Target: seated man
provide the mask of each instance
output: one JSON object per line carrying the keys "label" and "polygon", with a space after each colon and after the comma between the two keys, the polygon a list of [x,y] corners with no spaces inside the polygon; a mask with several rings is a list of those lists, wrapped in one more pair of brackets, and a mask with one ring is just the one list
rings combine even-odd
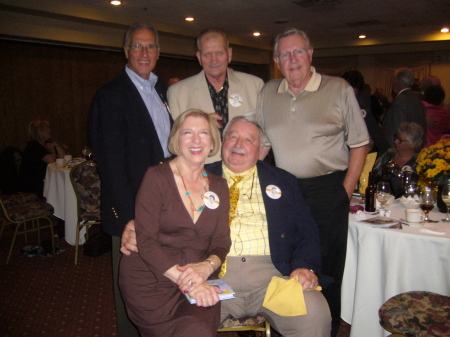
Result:
{"label": "seated man", "polygon": [[[257,123],[247,117],[241,116],[232,119],[225,129],[222,151],[223,161],[205,166],[210,172],[221,175],[227,180],[230,188],[230,211],[232,247],[226,261],[226,268],[222,266],[223,278],[236,292],[235,299],[221,302],[221,317],[222,321],[230,315],[236,318],[251,316],[259,314],[265,317],[276,330],[284,336],[329,337],[331,328],[331,316],[326,300],[320,292],[314,290],[318,285],[327,286],[330,280],[327,276],[317,276],[321,266],[321,259],[318,229],[300,192],[294,176],[281,169],[266,164],[258,160],[265,136]],[[300,316],[283,317],[276,314],[262,306],[267,287],[273,276],[285,276],[291,278],[297,275],[303,289],[308,314]],[[128,226],[123,234],[121,251],[125,254],[129,254],[127,249],[136,251],[135,241],[133,229]],[[239,195],[238,199],[233,202],[233,195]]]}

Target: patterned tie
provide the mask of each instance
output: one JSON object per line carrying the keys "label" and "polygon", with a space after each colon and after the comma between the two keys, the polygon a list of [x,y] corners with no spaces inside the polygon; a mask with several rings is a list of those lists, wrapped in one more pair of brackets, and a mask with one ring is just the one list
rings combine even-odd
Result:
{"label": "patterned tie", "polygon": [[[237,187],[238,183],[244,178],[241,176],[233,176],[235,177],[231,177],[231,178],[234,182],[230,188],[229,189],[230,204],[229,213],[229,225],[231,226],[232,221],[236,214],[237,203],[238,203],[240,192],[239,188]],[[225,275],[226,271],[226,267],[227,261],[225,260],[221,266],[221,270],[218,277],[221,278]]]}

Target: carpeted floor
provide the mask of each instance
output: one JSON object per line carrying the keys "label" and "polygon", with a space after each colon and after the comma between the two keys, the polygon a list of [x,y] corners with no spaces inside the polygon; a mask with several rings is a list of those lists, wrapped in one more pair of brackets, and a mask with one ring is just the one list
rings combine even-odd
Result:
{"label": "carpeted floor", "polygon": [[[97,337],[117,336],[117,331],[112,283],[111,254],[107,253],[95,258],[83,255],[81,247],[78,266],[74,266],[75,247],[71,246],[61,239],[55,239],[62,252],[53,257],[27,257],[20,254],[20,249],[26,245],[23,234],[17,238],[8,267],[4,266],[14,230],[11,225],[7,225],[0,240],[0,337],[21,337],[25,336],[42,337],[62,336],[67,337]],[[31,232],[27,245],[38,246],[37,236]],[[349,325],[342,326],[338,337],[348,337]],[[237,333],[220,333],[217,337],[236,337]],[[48,232],[42,231],[42,240],[50,238]]]}

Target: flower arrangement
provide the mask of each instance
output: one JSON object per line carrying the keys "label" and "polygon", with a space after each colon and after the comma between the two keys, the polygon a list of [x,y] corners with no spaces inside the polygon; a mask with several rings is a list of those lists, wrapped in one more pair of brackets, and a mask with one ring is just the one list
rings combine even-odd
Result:
{"label": "flower arrangement", "polygon": [[450,178],[450,139],[441,139],[433,145],[427,148],[422,149],[418,155],[417,160],[418,165],[417,168],[417,172],[420,176],[419,185],[427,185],[435,187],[438,185],[441,179]]}

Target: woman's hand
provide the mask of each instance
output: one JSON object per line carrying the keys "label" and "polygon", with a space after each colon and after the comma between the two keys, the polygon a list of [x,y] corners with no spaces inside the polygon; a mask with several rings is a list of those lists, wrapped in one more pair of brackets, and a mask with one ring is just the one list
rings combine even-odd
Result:
{"label": "woman's hand", "polygon": [[196,301],[196,305],[202,307],[207,307],[212,306],[216,304],[220,301],[218,294],[223,293],[218,287],[214,286],[207,282],[202,282],[204,283],[199,284],[196,289],[189,292],[189,293]]}
{"label": "woman's hand", "polygon": [[177,266],[177,268],[181,273],[178,278],[176,282],[182,292],[188,292],[190,293],[206,281],[212,273],[213,269],[208,261],[202,261],[204,262],[193,263],[187,264],[183,266]]}

